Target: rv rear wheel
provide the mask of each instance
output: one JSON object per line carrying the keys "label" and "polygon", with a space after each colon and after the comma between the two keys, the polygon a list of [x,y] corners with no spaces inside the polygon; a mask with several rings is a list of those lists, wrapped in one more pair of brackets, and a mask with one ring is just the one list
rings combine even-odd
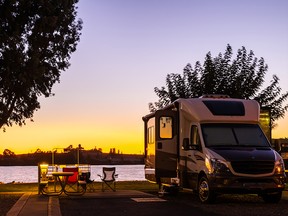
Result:
{"label": "rv rear wheel", "polygon": [[202,178],[201,176],[198,186],[198,195],[201,202],[206,203],[213,203],[215,201],[216,195],[213,191],[210,190],[209,183],[207,177],[203,176]]}

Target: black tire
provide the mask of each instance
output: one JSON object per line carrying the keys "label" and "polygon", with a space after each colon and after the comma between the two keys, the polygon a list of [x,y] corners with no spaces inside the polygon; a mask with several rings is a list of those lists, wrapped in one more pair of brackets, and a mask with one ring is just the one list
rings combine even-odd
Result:
{"label": "black tire", "polygon": [[207,178],[208,177],[202,176],[204,177],[201,177],[199,182],[198,185],[198,196],[201,202],[204,203],[214,203],[216,198],[216,194],[212,191],[210,189],[209,182]]}
{"label": "black tire", "polygon": [[270,193],[263,194],[261,195],[263,199],[266,203],[278,203],[281,199],[282,195],[282,191],[278,192],[272,193]]}

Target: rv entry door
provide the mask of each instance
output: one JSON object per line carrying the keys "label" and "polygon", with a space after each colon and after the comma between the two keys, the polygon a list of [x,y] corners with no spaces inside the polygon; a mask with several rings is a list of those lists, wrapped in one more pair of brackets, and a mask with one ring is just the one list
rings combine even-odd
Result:
{"label": "rv entry door", "polygon": [[171,110],[159,110],[155,112],[156,146],[155,170],[156,180],[159,182],[161,178],[170,178],[177,177],[177,170],[178,140],[178,112]]}

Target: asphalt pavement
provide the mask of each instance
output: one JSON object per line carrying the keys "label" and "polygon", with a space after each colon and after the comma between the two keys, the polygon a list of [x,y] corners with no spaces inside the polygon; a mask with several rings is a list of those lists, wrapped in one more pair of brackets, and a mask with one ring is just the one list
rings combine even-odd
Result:
{"label": "asphalt pavement", "polygon": [[[174,215],[188,216],[207,215],[207,213],[203,207],[199,208],[197,203],[189,206],[185,202],[177,201],[177,198],[170,199],[166,197],[161,198],[154,194],[146,193],[134,190],[119,190],[117,191],[99,191],[86,193],[82,196],[68,196],[64,195],[58,196],[49,196],[39,195],[34,192],[25,193],[8,212],[7,216],[55,216],[93,215],[102,216],[124,216],[135,215],[139,216],[150,215]],[[281,206],[287,206],[288,201],[288,191],[284,191],[282,198],[283,202],[278,208],[282,208]],[[276,215],[284,215],[288,210],[288,206],[284,210],[280,209]],[[264,202],[250,207],[255,209],[260,205],[264,207],[267,206]],[[243,209],[243,203],[241,203],[236,205],[239,206],[239,210]],[[214,215],[223,215],[216,212]],[[196,201],[187,200],[191,203]],[[220,207],[225,205],[220,203]],[[277,209],[274,204],[272,207]]]}

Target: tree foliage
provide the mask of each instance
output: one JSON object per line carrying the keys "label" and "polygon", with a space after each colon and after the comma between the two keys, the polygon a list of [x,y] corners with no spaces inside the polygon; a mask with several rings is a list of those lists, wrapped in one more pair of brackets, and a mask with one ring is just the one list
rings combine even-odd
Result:
{"label": "tree foliage", "polygon": [[16,154],[12,151],[8,149],[5,149],[3,152],[3,156],[10,157],[14,157],[15,155]]}
{"label": "tree foliage", "polygon": [[43,96],[48,97],[54,95],[51,91],[53,86],[56,82],[60,82],[60,74],[70,66],[69,62],[71,54],[76,50],[76,46],[80,38],[80,32],[82,28],[82,20],[76,18],[77,14],[77,6],[78,0],[39,0],[35,1],[17,0],[0,0],[0,128],[4,126],[10,126],[14,123],[21,126],[25,123],[25,119],[32,119],[34,111],[40,108],[40,104],[38,100],[39,96]]}
{"label": "tree foliage", "polygon": [[210,52],[207,54],[203,66],[198,60],[193,68],[191,64],[187,64],[183,71],[183,75],[171,73],[166,76],[166,88],[164,87],[159,88],[155,87],[154,90],[159,99],[156,103],[149,103],[149,108],[151,112],[153,112],[160,109],[179,98],[192,98],[199,97],[205,94],[224,94],[234,98],[250,99],[254,99],[258,101],[262,107],[271,107],[271,120],[273,124],[278,118],[283,118],[288,108],[288,104],[284,104],[288,97],[288,92],[281,94],[281,89],[279,85],[279,78],[274,74],[270,85],[263,89],[260,88],[264,83],[264,79],[265,75],[268,70],[268,67],[263,58],[258,59],[254,55],[253,51],[248,52],[244,46],[237,51],[236,59],[232,59],[233,55],[232,51],[232,47],[228,44],[224,53],[225,54],[219,53],[219,55],[213,58]]}

